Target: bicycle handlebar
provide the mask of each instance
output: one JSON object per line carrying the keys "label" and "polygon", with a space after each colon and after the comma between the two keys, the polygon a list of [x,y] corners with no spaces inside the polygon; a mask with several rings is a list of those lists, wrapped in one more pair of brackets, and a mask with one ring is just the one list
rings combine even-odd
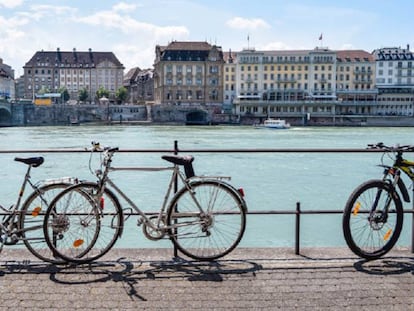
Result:
{"label": "bicycle handlebar", "polygon": [[107,151],[109,153],[113,153],[119,150],[119,147],[108,147],[110,146],[101,147],[99,142],[96,142],[92,141],[91,143],[92,147],[91,151],[93,152],[97,151],[102,152],[103,150],[103,152]]}
{"label": "bicycle handlebar", "polygon": [[414,145],[402,145],[388,146],[381,142],[380,142],[376,144],[368,144],[367,150],[368,149],[378,149],[386,151],[395,152],[413,152],[414,150]]}

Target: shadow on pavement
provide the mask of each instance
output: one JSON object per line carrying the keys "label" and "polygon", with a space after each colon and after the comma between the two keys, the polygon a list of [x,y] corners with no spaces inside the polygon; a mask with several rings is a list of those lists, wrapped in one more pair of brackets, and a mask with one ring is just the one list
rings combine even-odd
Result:
{"label": "shadow on pavement", "polygon": [[361,260],[354,263],[354,266],[357,271],[373,275],[395,275],[399,274],[410,273],[414,275],[414,258],[400,257],[388,257],[371,261],[367,260]]}

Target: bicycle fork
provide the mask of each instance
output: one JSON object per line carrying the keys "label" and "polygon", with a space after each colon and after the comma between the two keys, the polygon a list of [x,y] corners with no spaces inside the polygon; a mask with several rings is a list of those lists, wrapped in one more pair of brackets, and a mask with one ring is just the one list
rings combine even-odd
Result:
{"label": "bicycle fork", "polygon": [[[387,223],[388,219],[388,215],[391,202],[392,202],[394,193],[396,190],[395,186],[400,182],[400,172],[398,171],[394,172],[393,168],[385,169],[384,175],[383,182],[390,187],[390,191],[386,191],[382,188],[378,188],[375,198],[373,202],[369,213],[368,220],[372,229],[377,231],[383,228],[383,226]],[[392,230],[390,227],[383,236],[383,240],[386,241],[389,239],[392,234]],[[378,206],[384,191],[386,195],[385,203],[382,208]],[[387,177],[390,173],[393,177],[393,180],[388,179]],[[391,174],[389,170],[393,170]]]}

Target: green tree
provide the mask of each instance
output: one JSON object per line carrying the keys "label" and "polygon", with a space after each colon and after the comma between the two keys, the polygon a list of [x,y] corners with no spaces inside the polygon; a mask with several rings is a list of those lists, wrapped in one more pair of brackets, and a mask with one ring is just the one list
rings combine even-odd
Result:
{"label": "green tree", "polygon": [[60,87],[58,90],[58,91],[61,95],[61,97],[63,101],[63,102],[67,102],[70,98],[70,96],[68,90],[67,91],[66,87]]}
{"label": "green tree", "polygon": [[122,86],[116,92],[115,96],[119,104],[121,104],[127,99],[128,93],[127,89],[126,88]]}
{"label": "green tree", "polygon": [[47,93],[50,93],[49,89],[44,86],[42,86],[42,87],[38,92],[39,95],[43,95]]}
{"label": "green tree", "polygon": [[89,94],[86,88],[84,88],[79,91],[79,95],[78,98],[80,102],[84,102],[88,99],[89,95]]}
{"label": "green tree", "polygon": [[110,92],[102,86],[96,91],[96,96],[98,100],[102,98],[103,97],[109,98]]}

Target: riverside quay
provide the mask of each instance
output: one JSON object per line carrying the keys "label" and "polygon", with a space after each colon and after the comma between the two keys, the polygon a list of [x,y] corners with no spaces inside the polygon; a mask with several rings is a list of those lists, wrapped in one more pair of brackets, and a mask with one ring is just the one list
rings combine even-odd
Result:
{"label": "riverside quay", "polygon": [[0,106],[0,125],[70,124],[88,122],[129,122],[203,124],[257,124],[269,117],[284,118],[292,125],[385,126],[412,126],[414,114],[414,56],[408,44],[405,48],[397,47],[379,48],[370,53],[363,50],[331,50],[327,47],[319,47],[309,50],[259,50],[249,48],[238,51],[223,51],[220,46],[198,41],[173,41],[164,46],[156,45],[154,67],[148,69],[132,68],[125,74],[123,65],[112,52],[80,51],[60,51],[39,51],[24,65],[24,75],[15,81],[12,70],[1,61],[2,73],[0,87],[0,96],[8,100]]}

